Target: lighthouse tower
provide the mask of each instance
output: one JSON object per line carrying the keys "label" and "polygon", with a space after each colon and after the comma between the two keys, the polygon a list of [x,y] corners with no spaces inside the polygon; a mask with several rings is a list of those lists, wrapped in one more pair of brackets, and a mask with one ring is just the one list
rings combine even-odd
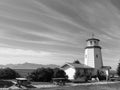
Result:
{"label": "lighthouse tower", "polygon": [[98,69],[102,68],[103,64],[101,51],[101,47],[99,46],[99,42],[100,40],[93,37],[87,40],[85,41],[87,41],[87,45],[85,49],[85,55],[84,64],[92,67]]}

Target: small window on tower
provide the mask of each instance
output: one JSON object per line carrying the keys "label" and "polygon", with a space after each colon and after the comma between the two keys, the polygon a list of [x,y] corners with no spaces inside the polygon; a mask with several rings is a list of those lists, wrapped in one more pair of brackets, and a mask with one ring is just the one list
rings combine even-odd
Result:
{"label": "small window on tower", "polygon": [[92,41],[90,41],[91,46],[92,45]]}
{"label": "small window on tower", "polygon": [[93,42],[96,44],[96,41]]}
{"label": "small window on tower", "polygon": [[98,58],[98,55],[96,55],[96,58]]}

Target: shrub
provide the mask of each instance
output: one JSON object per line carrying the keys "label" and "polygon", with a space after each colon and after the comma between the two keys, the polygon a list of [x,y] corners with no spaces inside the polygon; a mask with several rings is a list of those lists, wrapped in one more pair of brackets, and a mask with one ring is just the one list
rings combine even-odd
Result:
{"label": "shrub", "polygon": [[83,69],[85,70],[81,69],[76,69],[76,72],[74,78],[76,80],[81,80],[82,78],[82,82],[84,78],[84,81],[87,81],[91,78],[92,74],[92,69]]}
{"label": "shrub", "polygon": [[84,76],[84,74],[83,70],[79,69],[76,69],[76,70],[75,74],[74,79],[76,79],[80,78]]}
{"label": "shrub", "polygon": [[106,75],[104,71],[103,70],[99,70],[97,71],[97,75],[99,79],[100,80],[106,80]]}

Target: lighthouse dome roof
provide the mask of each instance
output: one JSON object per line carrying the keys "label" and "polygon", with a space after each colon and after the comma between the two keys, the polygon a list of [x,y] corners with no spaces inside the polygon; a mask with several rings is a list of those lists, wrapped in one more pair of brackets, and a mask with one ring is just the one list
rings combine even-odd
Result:
{"label": "lighthouse dome roof", "polygon": [[95,41],[100,41],[100,40],[95,38],[91,38],[86,40],[86,41],[97,40]]}

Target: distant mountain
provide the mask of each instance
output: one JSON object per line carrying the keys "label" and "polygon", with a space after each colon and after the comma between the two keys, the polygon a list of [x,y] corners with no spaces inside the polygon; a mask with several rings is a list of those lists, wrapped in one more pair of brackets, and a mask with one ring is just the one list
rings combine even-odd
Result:
{"label": "distant mountain", "polygon": [[46,65],[39,64],[29,63],[24,63],[22,64],[10,64],[4,65],[0,65],[0,68],[3,68],[8,67],[14,69],[33,69],[42,68],[40,67],[49,68],[47,67],[51,68],[55,68],[60,66],[52,64]]}

